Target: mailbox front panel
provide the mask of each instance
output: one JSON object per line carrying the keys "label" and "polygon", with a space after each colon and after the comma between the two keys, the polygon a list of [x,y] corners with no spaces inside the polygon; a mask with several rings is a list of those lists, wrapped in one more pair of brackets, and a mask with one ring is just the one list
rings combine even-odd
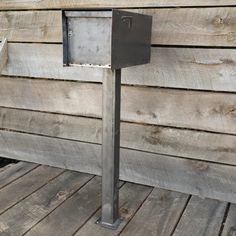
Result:
{"label": "mailbox front panel", "polygon": [[67,39],[67,46],[65,50],[67,50],[67,65],[75,65],[73,64],[82,65],[95,66],[110,67],[111,63],[111,38],[112,20],[112,16],[111,12],[81,11],[65,11],[66,15]]}

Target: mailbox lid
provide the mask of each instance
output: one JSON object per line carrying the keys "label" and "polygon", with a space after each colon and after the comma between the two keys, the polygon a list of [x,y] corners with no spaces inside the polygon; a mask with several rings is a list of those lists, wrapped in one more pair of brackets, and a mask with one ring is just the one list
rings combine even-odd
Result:
{"label": "mailbox lid", "polygon": [[145,64],[150,62],[151,50],[151,43],[152,21],[152,16],[114,9],[112,16],[113,20],[112,21],[112,61],[111,65],[112,69],[118,69],[126,67],[138,65]]}
{"label": "mailbox lid", "polygon": [[111,67],[111,46],[112,24],[112,11],[64,11],[63,27],[64,37],[63,41],[64,55],[64,65],[77,65],[92,66]]}

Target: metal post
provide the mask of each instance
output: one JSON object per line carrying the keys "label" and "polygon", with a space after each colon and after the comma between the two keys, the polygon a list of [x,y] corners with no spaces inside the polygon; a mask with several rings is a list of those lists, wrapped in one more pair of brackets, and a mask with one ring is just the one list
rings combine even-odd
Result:
{"label": "metal post", "polygon": [[121,70],[113,70],[107,69],[105,75],[103,79],[103,126],[102,149],[102,214],[101,218],[99,222],[102,226],[114,229],[118,227],[120,222],[119,209],[119,170],[120,148],[120,105],[121,83]]}

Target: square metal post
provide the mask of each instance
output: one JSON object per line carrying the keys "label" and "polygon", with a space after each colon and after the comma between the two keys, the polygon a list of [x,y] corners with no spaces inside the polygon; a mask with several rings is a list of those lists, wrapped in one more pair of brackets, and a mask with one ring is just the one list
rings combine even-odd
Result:
{"label": "square metal post", "polygon": [[119,207],[119,170],[120,148],[120,111],[121,83],[121,69],[115,70],[107,69],[104,76],[103,81],[103,123],[102,146],[102,215],[99,222],[102,226],[114,229],[118,227],[120,222]]}

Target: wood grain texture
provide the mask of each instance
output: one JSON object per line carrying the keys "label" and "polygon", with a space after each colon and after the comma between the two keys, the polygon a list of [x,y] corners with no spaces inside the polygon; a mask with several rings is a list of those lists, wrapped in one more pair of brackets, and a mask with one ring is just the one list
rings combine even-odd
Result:
{"label": "wood grain texture", "polygon": [[227,8],[180,8],[140,10],[140,13],[149,14],[153,16],[152,44],[175,45],[187,45],[210,46],[236,46],[236,26],[236,20],[235,16],[236,12],[236,8],[232,7]]}
{"label": "wood grain texture", "polygon": [[[128,10],[153,16],[152,40],[152,44],[165,45],[187,45],[210,46],[236,46],[236,37],[235,30],[236,20],[234,16],[236,12],[236,8],[232,7],[226,7],[222,8],[190,8],[156,9]],[[8,41],[15,42],[62,42],[62,28],[61,11],[8,11],[4,12],[0,12],[0,37],[2,36],[6,37]]]}
{"label": "wood grain texture", "polygon": [[80,236],[84,235],[89,236],[97,235],[108,236],[116,236],[120,235],[120,233],[126,226],[139,208],[141,206],[152,190],[152,188],[146,186],[129,183],[125,183],[125,185],[121,188],[119,192],[120,214],[122,219],[123,219],[121,223],[118,228],[119,229],[113,230],[112,230],[102,227],[98,224],[94,224],[99,218],[101,216],[101,212],[100,210],[95,213],[86,223],[83,227],[81,227],[77,233],[76,232],[75,236]]}
{"label": "wood grain texture", "polygon": [[138,0],[121,0],[117,1],[113,0],[72,0],[68,1],[60,0],[53,1],[49,0],[43,0],[39,1],[31,0],[1,0],[0,9],[4,10],[17,9],[59,9],[63,8],[67,9],[72,8],[119,8],[123,7],[127,8],[132,7],[159,7],[182,6],[223,6],[236,5],[234,0],[191,0],[193,1],[185,0],[161,0],[157,1],[153,0],[144,0],[146,1]]}
{"label": "wood grain texture", "polygon": [[0,190],[0,196],[1,200],[0,205],[0,213],[4,212],[6,210],[35,191],[40,188],[44,185],[49,181],[54,178],[58,175],[63,172],[63,170],[55,168],[43,166],[39,166],[39,167],[35,169],[9,185]]}
{"label": "wood grain texture", "polygon": [[[121,100],[122,104],[121,109],[121,120],[126,121],[166,126],[186,128],[234,134],[236,133],[236,94],[215,93],[196,91],[190,91],[167,89],[127,86],[123,86],[121,90]],[[101,84],[42,80],[13,78],[1,77],[0,82],[1,89],[0,92],[0,106],[14,108],[26,109],[83,116],[90,117],[101,117],[102,109],[102,88]]]}
{"label": "wood grain texture", "polygon": [[35,169],[38,165],[36,164],[24,162],[19,162],[15,164],[10,164],[0,169],[0,189],[17,179]]}
{"label": "wood grain texture", "polygon": [[[144,85],[177,88],[183,88],[203,90],[228,91],[236,91],[235,67],[236,61],[236,50],[228,49],[211,49],[189,48],[168,48],[154,47],[152,51],[151,63],[146,65],[133,67],[122,70],[122,83],[127,84]],[[33,77],[58,79],[65,80],[74,80],[94,82],[101,82],[105,72],[101,68],[69,67],[62,67],[62,46],[54,44],[34,44],[8,43],[9,59],[7,66],[2,72],[4,75]]]}
{"label": "wood grain texture", "polygon": [[95,177],[88,183],[65,202],[58,208],[40,222],[33,228],[25,234],[26,236],[35,235],[41,235],[54,236],[55,234],[58,236],[73,235],[76,231],[79,228],[86,222],[95,211],[99,208],[101,199],[101,181],[100,177]]}
{"label": "wood grain texture", "polygon": [[221,236],[235,236],[236,232],[236,205],[234,204],[230,204],[230,206],[228,214],[227,213],[226,218],[223,229]]}
{"label": "wood grain texture", "polygon": [[190,236],[188,235],[197,236],[214,236],[218,235],[223,221],[226,209],[227,203],[209,199],[201,199],[197,197],[192,197],[173,235],[174,236]]}
{"label": "wood grain texture", "polygon": [[153,236],[166,236],[171,235],[174,229],[180,218],[183,211],[188,200],[188,195],[175,192],[171,192],[166,190],[158,189],[154,189],[142,206],[128,225],[125,229],[120,235],[123,236],[129,236],[133,235],[140,236],[146,235]]}
{"label": "wood grain texture", "polygon": [[0,235],[9,235],[20,236],[30,229],[66,200],[72,195],[93,177],[92,175],[78,173],[76,172],[67,171],[62,174],[37,191],[16,205],[11,208],[7,211],[0,215]]}
{"label": "wood grain texture", "polygon": [[0,75],[2,71],[5,66],[6,66],[8,58],[8,45],[7,40],[6,38],[2,38],[2,40],[0,44]]}
{"label": "wood grain texture", "polygon": [[[121,122],[121,146],[123,147],[150,152],[172,155],[183,157],[229,164],[236,164],[235,156],[236,150],[236,136],[217,133],[213,133],[191,130],[156,126]],[[38,112],[23,110],[4,108],[0,108],[0,128],[2,129],[29,133],[80,141],[101,144],[101,127],[102,123],[100,119],[94,119],[83,117],[77,117],[65,115]]]}
{"label": "wood grain texture", "polygon": [[59,11],[8,11],[4,12],[0,12],[0,37],[6,37],[9,41],[22,42],[62,42],[62,33],[61,12]]}
{"label": "wood grain texture", "polygon": [[[120,177],[122,180],[178,191],[185,193],[197,195],[236,203],[236,196],[235,192],[236,184],[236,174],[234,166],[225,165],[202,161],[191,160],[156,154],[152,154],[123,148],[121,150],[121,170]],[[9,132],[1,132],[0,139],[0,155],[6,157],[27,161],[35,162],[88,173],[101,175],[101,161],[100,157],[101,149],[100,145],[57,139],[25,134]]]}

